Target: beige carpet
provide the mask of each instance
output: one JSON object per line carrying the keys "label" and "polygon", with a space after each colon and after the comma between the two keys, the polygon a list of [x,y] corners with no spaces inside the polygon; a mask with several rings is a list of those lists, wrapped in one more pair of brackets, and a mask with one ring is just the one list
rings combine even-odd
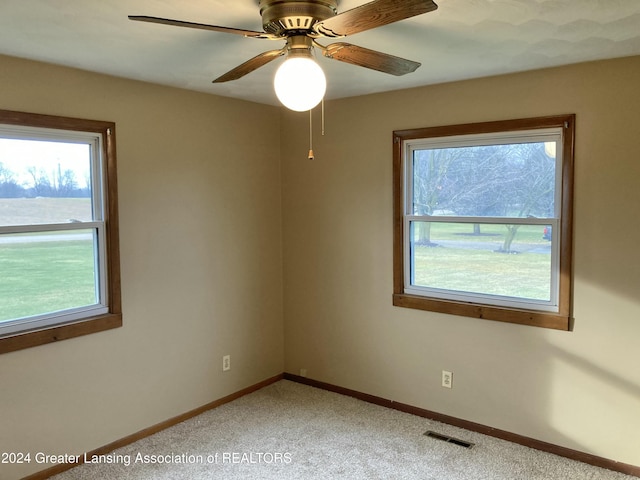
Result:
{"label": "beige carpet", "polygon": [[[466,480],[631,480],[635,478],[486,436],[296,383],[283,380],[114,452],[110,456],[94,459],[97,463],[83,465],[51,478],[58,480],[111,479],[123,480],[278,479],[386,479]],[[427,429],[475,443],[470,449],[425,436]]]}

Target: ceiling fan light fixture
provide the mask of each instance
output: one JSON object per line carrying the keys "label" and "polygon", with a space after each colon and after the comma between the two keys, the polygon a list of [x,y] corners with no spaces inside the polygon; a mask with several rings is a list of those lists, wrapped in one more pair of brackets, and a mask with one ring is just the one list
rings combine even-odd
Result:
{"label": "ceiling fan light fixture", "polygon": [[326,46],[317,42],[318,37],[341,38],[390,24],[436,10],[438,7],[433,0],[372,0],[367,3],[343,12],[338,12],[338,0],[258,0],[263,26],[263,32],[156,17],[137,15],[129,16],[130,20],[234,34],[256,39],[286,40],[286,47],[260,53],[215,79],[211,82],[215,84],[239,79],[287,53],[288,58],[278,70],[274,80],[274,86],[277,97],[286,107],[296,111],[310,110],[323,100],[326,89],[326,79],[322,70],[312,57],[314,46],[321,49],[323,57],[397,76],[413,72],[419,67],[420,63],[343,42],[337,42]]}
{"label": "ceiling fan light fixture", "polygon": [[326,91],[326,78],[322,69],[311,56],[310,52],[301,53],[291,52],[288,57],[278,69],[274,78],[274,87],[276,95],[281,103],[286,107],[295,111],[308,111],[320,103]]}

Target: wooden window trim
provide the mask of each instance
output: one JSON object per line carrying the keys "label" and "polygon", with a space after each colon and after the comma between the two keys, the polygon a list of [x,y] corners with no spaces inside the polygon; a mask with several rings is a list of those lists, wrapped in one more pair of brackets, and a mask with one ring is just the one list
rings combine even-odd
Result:
{"label": "wooden window trim", "polygon": [[121,294],[119,240],[117,189],[117,172],[115,123],[109,122],[12,111],[0,110],[0,124],[17,125],[96,133],[101,135],[103,139],[102,145],[105,161],[105,211],[107,271],[107,286],[109,302],[109,313],[71,322],[68,324],[54,325],[30,331],[20,332],[0,338],[0,354],[19,350],[120,327],[122,326]]}
{"label": "wooden window trim", "polygon": [[[403,307],[504,322],[562,330],[572,330],[572,261],[573,227],[573,172],[575,133],[575,114],[488,122],[393,131],[393,284],[393,305]],[[561,226],[561,237],[559,267],[559,311],[555,313],[544,312],[430,298],[405,293],[404,256],[404,181],[403,176],[404,142],[413,139],[487,133],[513,132],[554,127],[564,128],[563,143]]]}

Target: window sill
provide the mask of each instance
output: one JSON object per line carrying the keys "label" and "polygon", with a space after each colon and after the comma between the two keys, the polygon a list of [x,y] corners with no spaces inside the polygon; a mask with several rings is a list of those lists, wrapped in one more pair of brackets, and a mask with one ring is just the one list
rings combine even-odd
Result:
{"label": "window sill", "polygon": [[19,333],[0,338],[0,354],[11,352],[68,339],[103,331],[121,327],[122,325],[122,313],[110,313],[82,320],[67,324],[48,327],[32,331]]}
{"label": "window sill", "polygon": [[431,299],[415,295],[395,293],[393,297],[393,305],[396,306],[476,318],[552,329],[568,331],[572,330],[571,316],[561,314],[508,308],[502,308],[493,306]]}

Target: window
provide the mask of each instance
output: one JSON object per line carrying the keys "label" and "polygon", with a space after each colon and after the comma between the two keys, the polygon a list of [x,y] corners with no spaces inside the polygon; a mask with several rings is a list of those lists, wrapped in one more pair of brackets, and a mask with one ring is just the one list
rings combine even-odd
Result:
{"label": "window", "polygon": [[399,131],[394,133],[394,305],[398,306],[543,327],[567,330],[571,328],[572,190],[574,115],[548,117]]}
{"label": "window", "polygon": [[115,142],[115,127],[114,123],[5,111],[0,111],[0,273],[0,353],[12,351],[122,326],[119,263]]}

